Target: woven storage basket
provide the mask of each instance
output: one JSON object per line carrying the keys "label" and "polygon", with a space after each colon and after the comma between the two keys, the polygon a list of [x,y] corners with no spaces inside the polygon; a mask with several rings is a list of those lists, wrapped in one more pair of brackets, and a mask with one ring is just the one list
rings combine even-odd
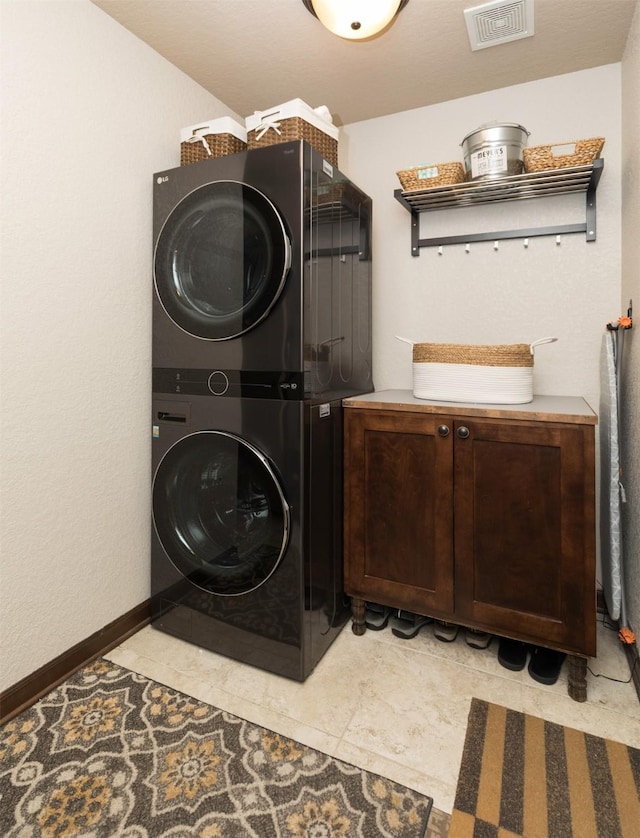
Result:
{"label": "woven storage basket", "polygon": [[181,130],[180,158],[180,165],[182,166],[241,152],[247,150],[246,129],[238,123],[228,117],[224,117],[188,127]]}
{"label": "woven storage basket", "polygon": [[419,343],[413,344],[413,393],[416,398],[438,401],[502,404],[516,404],[532,402],[533,396],[533,379],[534,347],[540,344],[555,341],[555,338],[544,338],[532,344],[492,345],[474,345]]}
{"label": "woven storage basket", "polygon": [[523,152],[524,167],[527,173],[579,166],[591,164],[599,156],[605,143],[605,138],[592,138],[580,140],[525,148]]}
{"label": "woven storage basket", "polygon": [[254,149],[296,140],[304,140],[317,151],[333,166],[338,166],[338,128],[328,121],[322,118],[304,102],[298,99],[280,105],[268,111],[257,112],[246,118],[248,149]]}
{"label": "woven storage basket", "polygon": [[437,362],[441,363],[509,367],[533,367],[533,355],[529,344],[495,345],[472,345],[416,343],[413,348],[413,363]]}
{"label": "woven storage basket", "polygon": [[463,164],[459,162],[449,162],[417,167],[411,169],[398,171],[397,175],[404,191],[413,191],[426,189],[439,186],[456,184],[464,181],[465,175]]}
{"label": "woven storage basket", "polygon": [[247,144],[231,134],[204,134],[202,138],[206,141],[207,147],[201,142],[182,142],[180,149],[180,165],[183,166],[209,159],[221,157],[241,152],[247,149]]}

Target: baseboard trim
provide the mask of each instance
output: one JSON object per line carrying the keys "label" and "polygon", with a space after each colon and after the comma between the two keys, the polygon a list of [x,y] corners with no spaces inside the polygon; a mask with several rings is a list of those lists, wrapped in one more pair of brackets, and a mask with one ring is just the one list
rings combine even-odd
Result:
{"label": "baseboard trim", "polygon": [[81,668],[113,648],[150,622],[151,608],[151,601],[147,600],[74,646],[0,694],[0,725],[5,723],[41,698]]}

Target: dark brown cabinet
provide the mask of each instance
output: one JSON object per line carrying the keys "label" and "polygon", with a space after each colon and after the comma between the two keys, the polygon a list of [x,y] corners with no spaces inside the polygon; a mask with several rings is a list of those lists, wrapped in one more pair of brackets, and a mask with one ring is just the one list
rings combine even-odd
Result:
{"label": "dark brown cabinet", "polygon": [[587,656],[596,655],[594,441],[595,415],[581,398],[537,397],[531,405],[470,407],[421,402],[402,390],[345,400],[345,584],[352,601],[355,633],[364,631],[363,610],[367,600],[564,651],[572,656],[573,681],[584,681]]}

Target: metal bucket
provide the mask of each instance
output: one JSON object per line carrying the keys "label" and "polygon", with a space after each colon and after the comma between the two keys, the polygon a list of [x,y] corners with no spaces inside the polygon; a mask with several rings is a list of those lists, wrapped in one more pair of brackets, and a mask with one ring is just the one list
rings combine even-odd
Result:
{"label": "metal bucket", "polygon": [[466,135],[461,144],[463,152],[466,180],[491,179],[521,174],[524,170],[523,157],[523,150],[526,145],[529,133],[523,126],[513,123],[498,123],[494,122],[483,125]]}

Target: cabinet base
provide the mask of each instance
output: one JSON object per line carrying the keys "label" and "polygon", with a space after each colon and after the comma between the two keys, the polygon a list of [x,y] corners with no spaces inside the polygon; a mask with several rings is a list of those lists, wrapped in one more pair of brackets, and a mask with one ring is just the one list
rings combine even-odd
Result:
{"label": "cabinet base", "polygon": [[[568,655],[568,662],[569,669],[568,678],[568,686],[567,690],[569,697],[578,702],[587,702],[587,658],[576,655]],[[356,636],[363,636],[366,631],[365,615],[366,605],[365,600],[355,597],[351,597],[352,631]]]}
{"label": "cabinet base", "polygon": [[568,656],[569,671],[568,680],[568,694],[574,700],[580,702],[586,702],[587,698],[587,683],[586,679],[587,671],[587,659],[580,656]]}
{"label": "cabinet base", "polygon": [[355,635],[360,636],[366,632],[365,615],[366,605],[364,599],[352,598],[351,602],[352,622],[352,630]]}

